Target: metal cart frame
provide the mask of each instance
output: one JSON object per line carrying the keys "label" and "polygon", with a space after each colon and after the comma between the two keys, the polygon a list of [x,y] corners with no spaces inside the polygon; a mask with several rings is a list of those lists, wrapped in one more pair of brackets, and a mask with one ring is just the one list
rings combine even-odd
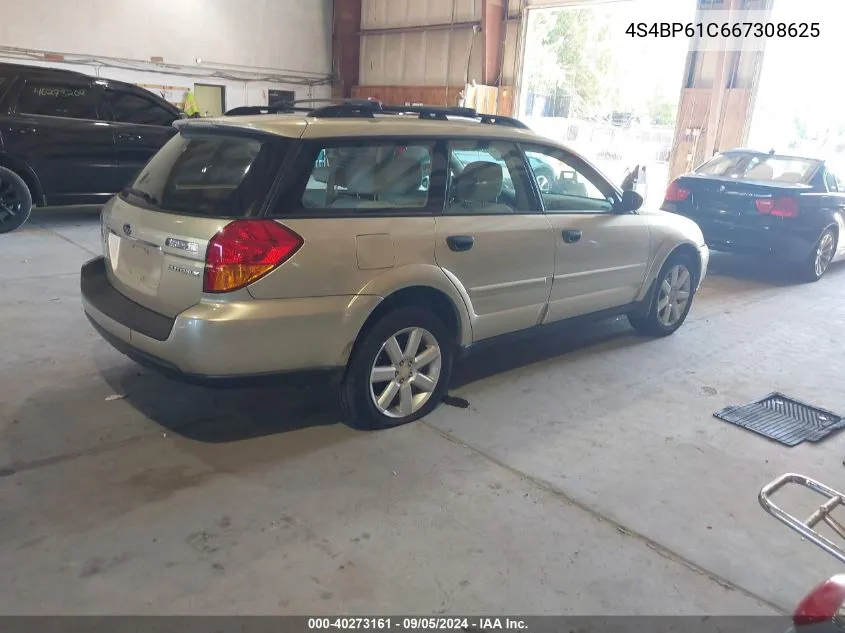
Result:
{"label": "metal cart frame", "polygon": [[[815,480],[799,474],[788,473],[781,476],[764,486],[761,490],[758,497],[760,504],[764,510],[841,562],[845,564],[845,549],[813,529],[822,522],[828,525],[842,540],[845,546],[845,526],[830,515],[834,509],[845,504],[845,494],[835,490]],[[809,489],[821,496],[828,499],[803,522],[779,507],[771,500],[774,494],[789,484],[798,485]]]}

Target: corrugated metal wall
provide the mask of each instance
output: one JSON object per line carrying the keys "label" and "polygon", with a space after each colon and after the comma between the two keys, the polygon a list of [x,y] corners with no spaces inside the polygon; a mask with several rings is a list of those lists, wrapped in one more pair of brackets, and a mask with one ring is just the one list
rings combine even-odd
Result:
{"label": "corrugated metal wall", "polygon": [[[481,24],[483,0],[362,0],[362,12],[359,86],[394,86],[447,87],[460,88],[468,81],[482,83],[483,37],[481,33],[473,33],[472,24]],[[503,45],[500,83],[512,93],[521,71],[523,44],[523,16],[526,8],[559,6],[576,3],[632,1],[628,0],[507,0],[508,18]],[[418,29],[404,32],[378,32],[385,29]]]}
{"label": "corrugated metal wall", "polygon": [[[474,33],[470,23],[479,23],[481,19],[481,0],[431,0],[424,2],[417,0],[362,0],[362,30],[409,28],[436,25],[442,28],[398,33],[365,33],[361,39],[360,85],[397,86],[405,85],[424,86],[464,85],[468,74],[470,80],[481,81],[482,39],[480,33]],[[460,26],[450,28],[452,22]]]}

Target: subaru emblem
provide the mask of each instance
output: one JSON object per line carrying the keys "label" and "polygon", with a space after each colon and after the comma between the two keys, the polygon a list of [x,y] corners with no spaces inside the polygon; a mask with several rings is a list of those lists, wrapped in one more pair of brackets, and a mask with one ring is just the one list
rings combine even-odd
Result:
{"label": "subaru emblem", "polygon": [[132,230],[131,225],[127,223],[123,225],[123,231],[125,235],[130,236],[132,232]]}

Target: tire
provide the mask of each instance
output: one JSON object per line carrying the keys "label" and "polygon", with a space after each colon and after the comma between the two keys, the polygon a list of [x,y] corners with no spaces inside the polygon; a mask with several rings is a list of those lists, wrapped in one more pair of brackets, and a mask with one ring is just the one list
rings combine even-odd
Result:
{"label": "tire", "polygon": [[[340,401],[346,425],[356,429],[365,430],[385,429],[406,424],[427,415],[438,406],[449,385],[453,356],[453,339],[445,325],[431,312],[420,307],[410,306],[396,309],[386,314],[371,327],[356,344],[340,387]],[[425,364],[406,365],[408,346],[412,333],[418,333],[419,342],[415,358],[419,360],[426,353]],[[375,367],[382,369],[381,376],[390,380],[370,383]],[[398,347],[390,346],[391,339],[396,339]],[[429,349],[437,349],[440,357],[435,359],[435,353]],[[385,398],[381,407],[377,402],[379,397]],[[392,358],[387,346],[393,349]],[[391,371],[395,374],[392,378],[388,375]]]}
{"label": "tire", "polygon": [[11,232],[22,226],[30,217],[33,205],[31,193],[25,182],[15,172],[0,166],[0,234]]}
{"label": "tire", "polygon": [[[646,315],[627,315],[631,326],[641,334],[654,337],[663,337],[673,334],[684,322],[692,305],[695,293],[696,280],[691,259],[685,255],[672,255],[664,264],[659,273]],[[687,295],[686,304],[681,304],[679,298],[685,291]],[[662,307],[661,306],[668,297],[668,306]],[[679,308],[679,312],[674,311],[673,304]],[[678,278],[674,277],[677,270]]]}
{"label": "tire", "polygon": [[806,261],[799,265],[798,272],[802,280],[809,283],[815,282],[821,279],[829,268],[836,251],[837,243],[837,238],[835,230],[831,226],[822,232],[813,249]]}

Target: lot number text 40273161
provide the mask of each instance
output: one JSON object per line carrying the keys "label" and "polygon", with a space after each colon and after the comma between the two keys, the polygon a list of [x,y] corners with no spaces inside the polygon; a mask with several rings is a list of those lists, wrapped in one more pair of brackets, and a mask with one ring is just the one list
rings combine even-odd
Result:
{"label": "lot number text 40273161", "polygon": [[820,34],[820,26],[818,22],[807,23],[743,22],[708,22],[684,23],[658,22],[654,23],[630,23],[625,33],[633,37],[656,37],[661,38],[674,37],[701,38],[706,37],[765,38],[818,38]]}

